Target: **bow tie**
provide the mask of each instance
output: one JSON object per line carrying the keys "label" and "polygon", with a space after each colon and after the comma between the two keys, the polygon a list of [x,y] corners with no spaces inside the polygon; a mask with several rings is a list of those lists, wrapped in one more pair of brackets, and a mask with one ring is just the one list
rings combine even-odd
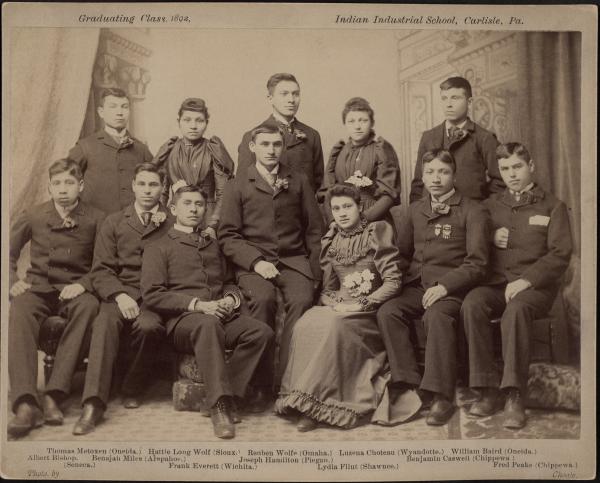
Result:
{"label": "bow tie", "polygon": [[450,126],[448,130],[449,139],[452,140],[456,140],[462,137],[463,133],[462,129],[456,126]]}
{"label": "bow tie", "polygon": [[448,214],[450,210],[450,206],[447,204],[442,202],[432,201],[431,203],[432,211],[433,213],[442,214]]}
{"label": "bow tie", "polygon": [[526,191],[522,192],[512,192],[514,199],[518,202],[528,203],[532,201],[533,196],[530,191]]}
{"label": "bow tie", "polygon": [[125,148],[131,145],[133,145],[133,141],[128,134],[125,134],[121,139],[120,137],[120,142],[119,147],[121,148]]}

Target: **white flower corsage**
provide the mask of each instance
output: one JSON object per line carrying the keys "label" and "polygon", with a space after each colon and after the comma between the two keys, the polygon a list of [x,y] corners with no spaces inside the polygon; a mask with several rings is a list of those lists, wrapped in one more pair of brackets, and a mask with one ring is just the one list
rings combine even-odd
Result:
{"label": "white flower corsage", "polygon": [[155,224],[154,225],[158,227],[160,224],[166,220],[166,215],[165,213],[161,211],[157,211],[157,212],[153,214],[151,218],[151,222]]}
{"label": "white flower corsage", "polygon": [[295,136],[297,140],[303,140],[307,139],[307,134],[303,131],[299,129],[294,129],[293,133]]}
{"label": "white flower corsage", "polygon": [[68,216],[64,218],[62,223],[62,227],[70,229],[71,228],[73,228],[78,225],[77,224],[75,220],[72,217]]}
{"label": "white flower corsage", "polygon": [[366,269],[361,272],[357,271],[347,275],[344,277],[343,286],[347,288],[352,296],[357,297],[369,294],[372,288],[372,282],[375,278],[375,275],[368,269]]}
{"label": "white flower corsage", "polygon": [[287,178],[277,178],[274,184],[274,188],[278,191],[280,191],[287,190],[289,186],[289,182]]}
{"label": "white flower corsage", "polygon": [[345,182],[352,184],[359,188],[371,186],[373,184],[372,180],[368,177],[363,175],[360,170],[356,170],[352,176],[348,178]]}

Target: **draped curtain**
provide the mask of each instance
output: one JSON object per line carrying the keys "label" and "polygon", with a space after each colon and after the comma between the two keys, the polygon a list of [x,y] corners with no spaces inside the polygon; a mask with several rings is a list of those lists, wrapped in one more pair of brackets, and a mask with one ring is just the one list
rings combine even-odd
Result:
{"label": "draped curtain", "polygon": [[581,206],[580,200],[581,168],[581,115],[580,111],[581,89],[581,34],[577,32],[528,32],[524,42],[524,65],[521,71],[524,78],[521,83],[526,89],[522,104],[524,111],[521,119],[526,120],[523,126],[524,144],[530,149],[537,169],[537,178],[541,185],[552,192],[568,205],[575,253],[580,254]]}
{"label": "draped curtain", "polygon": [[528,32],[524,40],[524,64],[521,69],[521,85],[526,86],[522,104],[523,142],[530,150],[536,166],[536,178],[542,187],[548,189],[566,204],[569,210],[574,251],[566,276],[562,298],[558,298],[552,312],[568,322],[571,356],[579,357],[580,321],[581,218],[581,32]]}
{"label": "draped curtain", "polygon": [[9,104],[9,141],[8,164],[10,214],[12,218],[24,208],[49,198],[47,187],[47,167],[55,160],[65,156],[79,138],[88,102],[92,78],[92,71],[99,41],[99,29],[22,28],[13,30],[9,37],[9,93],[7,97]]}

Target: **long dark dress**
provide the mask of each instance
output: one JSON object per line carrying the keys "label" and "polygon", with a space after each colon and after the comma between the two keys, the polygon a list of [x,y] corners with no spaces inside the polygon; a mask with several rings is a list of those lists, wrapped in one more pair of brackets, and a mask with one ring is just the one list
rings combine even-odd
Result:
{"label": "long dark dress", "polygon": [[[288,364],[282,379],[281,388],[275,407],[276,412],[285,414],[296,410],[318,421],[345,428],[350,428],[368,420],[385,424],[393,424],[406,420],[420,409],[420,400],[415,391],[406,392],[390,406],[387,387],[390,378],[384,344],[380,337],[375,317],[376,307],[397,294],[401,286],[401,275],[397,248],[393,244],[393,228],[385,221],[369,223],[365,221],[354,232],[348,233],[333,227],[322,240],[321,262],[324,273],[324,290],[321,301],[327,305],[314,307],[307,311],[296,324],[292,338]],[[363,312],[336,312],[332,307],[338,303],[352,303],[360,300],[366,305]],[[367,280],[361,293],[347,285],[354,277],[358,282]]]}
{"label": "long dark dress", "polygon": [[[398,158],[391,144],[381,137],[376,137],[373,131],[367,141],[360,145],[354,145],[350,142],[339,141],[332,149],[327,165],[322,186],[318,194],[319,203],[325,203],[325,196],[328,188],[337,183],[344,183],[353,176],[356,171],[360,171],[363,177],[368,177],[372,184],[368,186],[360,187],[361,199],[365,216],[368,221],[384,220],[393,223],[389,210],[388,203],[382,203],[382,197],[390,197],[394,205],[400,204],[401,179]],[[327,221],[331,223],[332,219],[329,207],[325,206]]]}
{"label": "long dark dress", "polygon": [[169,197],[169,188],[177,182],[182,180],[188,185],[198,185],[207,195],[207,211],[205,217],[205,226],[216,229],[219,223],[223,190],[227,180],[233,177],[234,163],[222,142],[218,137],[214,136],[209,139],[203,138],[191,145],[187,145],[182,138],[172,137],[160,148],[153,162],[159,166],[166,168],[167,176],[167,185],[165,189],[165,198]]}

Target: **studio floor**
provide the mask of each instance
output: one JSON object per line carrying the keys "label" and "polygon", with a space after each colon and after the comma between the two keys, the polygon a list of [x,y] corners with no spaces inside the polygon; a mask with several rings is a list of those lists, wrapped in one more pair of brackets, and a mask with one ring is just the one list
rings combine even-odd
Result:
{"label": "studio floor", "polygon": [[[391,427],[370,424],[347,430],[323,426],[309,433],[299,433],[295,427],[295,421],[277,416],[270,410],[258,415],[243,415],[241,423],[236,425],[236,441],[260,442],[361,441],[459,440],[476,439],[578,439],[580,434],[580,417],[578,413],[532,409],[527,411],[529,418],[527,426],[518,432],[502,428],[502,413],[482,419],[470,419],[466,412],[474,397],[469,389],[459,388],[456,394],[456,401],[459,408],[446,426],[432,427],[425,423],[425,410],[410,422]],[[73,436],[71,431],[80,413],[79,400],[81,393],[80,382],[64,405],[65,421],[63,426],[42,426],[19,440],[26,441],[87,441],[184,442],[222,441],[214,436],[210,419],[197,412],[177,411],[173,409],[170,381],[160,378],[149,390],[142,406],[137,409],[124,409],[118,396],[111,401],[102,421],[93,433],[83,436]]]}

